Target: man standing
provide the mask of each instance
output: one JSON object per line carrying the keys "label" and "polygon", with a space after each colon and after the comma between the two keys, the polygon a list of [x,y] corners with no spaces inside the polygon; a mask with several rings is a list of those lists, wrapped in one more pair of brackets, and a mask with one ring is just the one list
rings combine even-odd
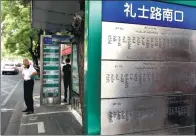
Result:
{"label": "man standing", "polygon": [[70,104],[71,96],[71,69],[70,60],[68,57],[66,60],[66,65],[63,66],[63,71],[64,77],[63,75],[64,83],[64,90],[65,88],[64,97],[64,102],[67,102],[67,90],[69,86],[69,102]]}
{"label": "man standing", "polygon": [[37,74],[37,73],[33,66],[31,65],[30,64],[28,59],[24,59],[23,61],[24,67],[22,73],[22,74],[24,81],[24,98],[27,109],[22,112],[27,112],[27,114],[31,114],[34,113],[33,98],[34,81],[33,77]]}

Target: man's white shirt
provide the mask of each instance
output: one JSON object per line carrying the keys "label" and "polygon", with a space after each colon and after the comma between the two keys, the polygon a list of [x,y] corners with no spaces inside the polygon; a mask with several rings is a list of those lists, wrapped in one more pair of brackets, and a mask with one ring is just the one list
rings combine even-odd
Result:
{"label": "man's white shirt", "polygon": [[30,65],[28,69],[23,67],[22,73],[24,76],[24,80],[30,80],[31,79],[31,75],[35,72],[36,72],[36,71],[32,65]]}

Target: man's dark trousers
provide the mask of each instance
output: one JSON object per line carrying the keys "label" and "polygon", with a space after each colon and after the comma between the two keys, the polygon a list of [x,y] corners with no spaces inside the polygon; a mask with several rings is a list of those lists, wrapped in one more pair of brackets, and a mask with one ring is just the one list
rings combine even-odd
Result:
{"label": "man's dark trousers", "polygon": [[67,101],[67,96],[68,86],[69,88],[69,102],[70,104],[71,96],[71,77],[69,76],[64,76],[64,90],[65,88],[64,96],[64,100]]}
{"label": "man's dark trousers", "polygon": [[24,97],[25,103],[27,107],[28,112],[29,111],[32,111],[33,113],[34,109],[33,94],[34,84],[34,80],[32,79],[30,80],[24,81]]}

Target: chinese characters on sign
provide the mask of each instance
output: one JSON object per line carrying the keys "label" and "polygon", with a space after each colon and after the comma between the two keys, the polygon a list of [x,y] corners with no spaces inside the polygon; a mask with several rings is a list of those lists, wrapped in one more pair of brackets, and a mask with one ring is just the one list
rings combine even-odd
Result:
{"label": "chinese characters on sign", "polygon": [[48,37],[46,37],[42,40],[44,40],[44,44],[52,44],[52,39]]}
{"label": "chinese characters on sign", "polygon": [[167,8],[163,8],[163,9],[158,7],[154,7],[146,8],[144,4],[141,8],[138,8],[136,12],[135,10],[134,12],[133,7],[134,6],[131,2],[130,4],[126,2],[124,6],[125,8],[124,13],[125,11],[126,17],[138,18],[149,19],[162,21],[166,21],[170,22],[174,21],[179,22],[183,22],[184,20],[184,12],[182,11],[174,10]]}

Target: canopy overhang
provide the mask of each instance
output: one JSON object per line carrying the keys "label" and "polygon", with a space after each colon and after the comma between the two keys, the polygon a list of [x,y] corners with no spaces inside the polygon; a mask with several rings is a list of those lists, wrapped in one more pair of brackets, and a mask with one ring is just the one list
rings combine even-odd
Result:
{"label": "canopy overhang", "polygon": [[72,48],[69,46],[65,48],[66,49],[61,50],[61,55],[64,56],[68,55],[72,53]]}
{"label": "canopy overhang", "polygon": [[71,29],[71,26],[73,17],[75,14],[76,13],[80,11],[80,5],[79,1],[75,0],[70,1],[68,0],[53,0],[49,1],[43,0],[32,0],[32,7],[31,11],[32,15],[31,17],[32,25],[33,28],[36,28],[52,32],[64,32]]}

